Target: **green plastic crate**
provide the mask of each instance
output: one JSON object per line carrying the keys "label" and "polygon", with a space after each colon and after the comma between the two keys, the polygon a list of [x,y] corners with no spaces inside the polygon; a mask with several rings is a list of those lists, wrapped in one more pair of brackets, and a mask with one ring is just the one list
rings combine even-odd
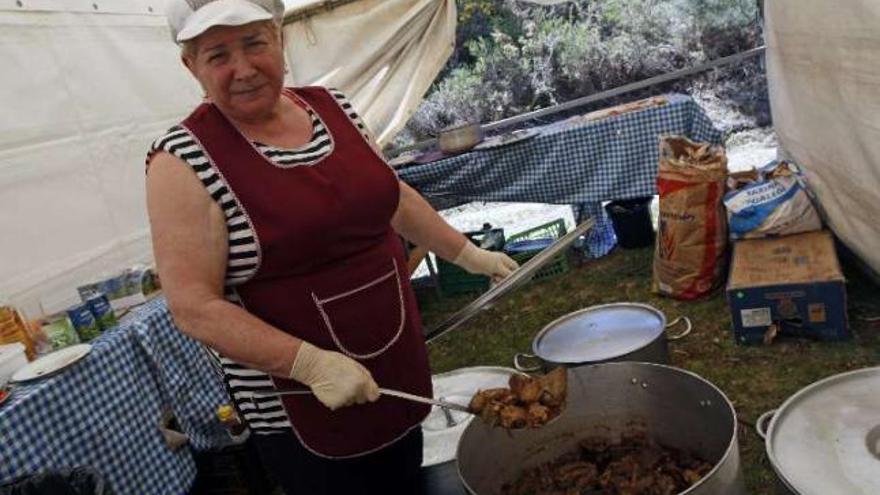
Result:
{"label": "green plastic crate", "polygon": [[[482,293],[489,289],[490,285],[490,281],[489,277],[482,275],[472,274],[452,263],[437,257],[437,269],[439,280],[440,292],[445,295],[452,295],[470,293]],[[467,232],[463,234],[475,245],[479,245],[487,231]],[[499,232],[502,238],[502,248],[503,246],[503,229],[493,229],[488,232]]]}
{"label": "green plastic crate", "polygon": [[438,258],[437,263],[440,290],[443,295],[454,295],[468,293],[481,293],[489,289],[490,282],[487,276],[472,274],[454,264]]}
{"label": "green plastic crate", "polygon": [[[564,220],[560,218],[556,220],[510,236],[506,241],[508,243],[513,243],[518,241],[542,239],[558,239],[564,236],[567,232]],[[565,252],[562,252],[557,255],[534,275],[532,280],[539,280],[560,275],[569,271],[569,263]],[[509,255],[521,265],[542,251],[542,250],[526,251]]]}

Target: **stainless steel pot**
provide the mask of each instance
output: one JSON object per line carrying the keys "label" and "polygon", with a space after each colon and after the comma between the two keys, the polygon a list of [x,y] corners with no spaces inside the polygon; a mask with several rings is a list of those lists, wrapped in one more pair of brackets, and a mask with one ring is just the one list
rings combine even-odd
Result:
{"label": "stainless steel pot", "polygon": [[[758,432],[765,440],[765,447],[772,466],[778,477],[780,493],[800,495],[825,495],[829,494],[868,495],[880,495],[880,366],[838,374],[811,384],[787,399],[778,410],[769,411],[761,416],[756,424]],[[769,427],[764,428],[769,419]]]}
{"label": "stainless steel pot", "polygon": [[482,128],[479,123],[470,123],[446,128],[441,131],[438,138],[440,150],[446,153],[460,153],[469,150],[478,144],[483,140],[483,133]]}
{"label": "stainless steel pot", "polygon": [[[635,303],[614,303],[590,307],[568,314],[548,324],[537,334],[532,343],[532,354],[521,353],[514,356],[514,365],[518,370],[527,372],[550,369],[559,366],[577,366],[616,361],[633,361],[663,364],[669,363],[667,342],[682,338],[691,332],[691,321],[686,317],[679,317],[667,326],[665,314],[650,305]],[[670,337],[666,336],[666,329],[681,322],[687,326],[680,334]],[[540,360],[540,365],[525,365],[524,359]]]}
{"label": "stainless steel pot", "polygon": [[680,494],[695,495],[741,495],[745,493],[740,467],[735,411],[725,395],[713,385],[695,374],[673,367],[649,363],[623,362],[600,364],[569,369],[569,394],[567,404],[560,417],[541,428],[510,431],[491,427],[480,421],[471,421],[462,436],[457,449],[458,472],[468,492],[475,495],[496,495],[503,484],[514,481],[522,470],[548,462],[576,449],[579,440],[592,435],[615,439],[638,423],[655,440],[664,445],[693,453],[714,464],[712,471],[699,482]]}

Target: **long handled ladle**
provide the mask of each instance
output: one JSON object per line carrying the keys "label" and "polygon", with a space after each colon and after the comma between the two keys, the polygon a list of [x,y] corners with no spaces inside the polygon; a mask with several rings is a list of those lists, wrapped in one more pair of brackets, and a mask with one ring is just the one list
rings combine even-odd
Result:
{"label": "long handled ladle", "polygon": [[[472,413],[468,406],[437,399],[424,397],[400,391],[383,388],[379,388],[380,394],[390,396],[421,403],[433,405],[446,409],[451,409],[465,412]],[[312,390],[289,390],[285,391],[254,392],[252,397],[259,398],[292,395],[299,395],[312,394]]]}

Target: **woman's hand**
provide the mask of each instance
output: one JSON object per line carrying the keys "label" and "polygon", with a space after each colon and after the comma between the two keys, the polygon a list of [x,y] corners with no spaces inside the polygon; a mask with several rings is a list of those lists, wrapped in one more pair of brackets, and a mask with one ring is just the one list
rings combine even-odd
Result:
{"label": "woman's hand", "polygon": [[482,249],[467,241],[453,262],[467,271],[471,273],[487,275],[492,278],[493,282],[498,282],[509,275],[519,267],[518,263],[505,254],[500,252],[494,252]]}
{"label": "woman's hand", "polygon": [[519,266],[514,260],[502,253],[486,251],[475,246],[443,219],[420,194],[405,183],[400,182],[400,203],[393,219],[392,224],[396,231],[412,243],[432,251],[440,258],[451,261],[471,273],[487,275],[492,278],[493,282],[499,282]]}
{"label": "woman's hand", "polygon": [[303,341],[300,346],[290,373],[290,378],[309,386],[319,401],[332,410],[349,405],[376,401],[379,396],[378,386],[367,369],[356,361],[340,353],[321,349]]}

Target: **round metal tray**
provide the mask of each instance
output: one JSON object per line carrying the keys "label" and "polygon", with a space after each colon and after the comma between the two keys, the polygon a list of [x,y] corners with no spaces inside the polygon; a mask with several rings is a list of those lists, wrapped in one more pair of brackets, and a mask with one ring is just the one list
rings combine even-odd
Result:
{"label": "round metal tray", "polygon": [[576,364],[591,362],[599,362],[615,358],[645,347],[663,334],[665,330],[665,318],[659,310],[647,305],[635,303],[614,303],[591,307],[568,314],[550,323],[538,334],[533,343],[533,352],[543,359],[557,363]]}
{"label": "round metal tray", "polygon": [[793,395],[779,408],[770,425],[766,441],[768,455],[784,482],[797,493],[804,495],[825,495],[835,493],[845,493],[851,495],[880,495],[880,367],[857,370],[832,376],[814,383]]}

